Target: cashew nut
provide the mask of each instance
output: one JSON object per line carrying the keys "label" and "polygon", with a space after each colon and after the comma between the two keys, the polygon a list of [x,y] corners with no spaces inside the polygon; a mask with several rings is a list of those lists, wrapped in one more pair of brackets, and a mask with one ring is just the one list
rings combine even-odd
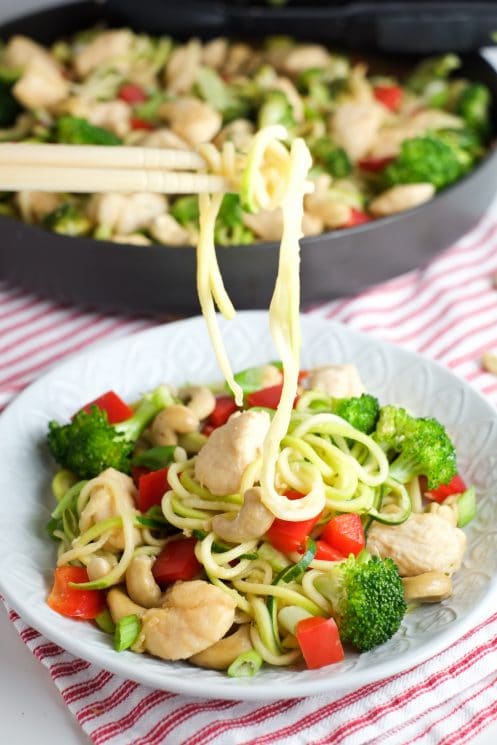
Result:
{"label": "cashew nut", "polygon": [[152,572],[153,558],[147,555],[143,554],[134,557],[127,569],[125,578],[127,591],[131,600],[146,608],[157,607],[160,603],[162,593],[153,576]]}
{"label": "cashew nut", "polygon": [[135,614],[141,617],[147,609],[133,602],[124,591],[124,590],[118,587],[113,587],[107,594],[107,604],[114,623],[116,623],[122,618],[126,616]]}
{"label": "cashew nut", "polygon": [[420,205],[432,199],[435,193],[435,187],[430,183],[424,183],[401,184],[395,186],[383,192],[369,203],[369,211],[374,215],[378,217],[386,216],[400,212]]}
{"label": "cashew nut", "polygon": [[234,519],[230,519],[226,514],[215,516],[212,520],[212,529],[221,539],[233,543],[240,543],[258,538],[265,534],[274,521],[274,516],[263,504],[261,498],[261,491],[259,487],[254,487],[245,491],[243,504],[241,509]]}
{"label": "cashew nut", "polygon": [[199,426],[199,419],[190,408],[181,404],[173,404],[159,413],[163,424],[171,428],[174,432],[183,434],[196,431]]}
{"label": "cashew nut", "polygon": [[164,417],[166,410],[165,408],[163,411],[159,412],[153,421],[150,427],[150,437],[152,444],[156,446],[177,445],[178,441],[178,438],[174,430]]}
{"label": "cashew nut", "polygon": [[234,633],[227,636],[220,640],[201,652],[190,657],[189,661],[195,665],[205,668],[219,670],[226,670],[238,656],[252,649],[252,645],[250,637],[249,624],[244,624],[237,629]]}
{"label": "cashew nut", "polygon": [[429,505],[426,509],[426,513],[434,513],[448,522],[454,527],[456,527],[458,522],[458,507],[457,503],[448,504],[446,499],[443,504],[441,504],[434,502]]}
{"label": "cashew nut", "polygon": [[423,603],[435,603],[445,599],[452,595],[452,582],[450,577],[440,572],[432,571],[415,576],[403,578],[405,601],[415,601]]}
{"label": "cashew nut", "polygon": [[93,581],[101,578],[108,574],[111,570],[111,563],[105,558],[96,556],[91,558],[86,567],[88,575],[89,580]]}
{"label": "cashew nut", "polygon": [[182,388],[179,393],[181,398],[189,401],[186,405],[196,416],[200,421],[206,418],[214,411],[216,404],[216,398],[210,389],[205,386],[187,386],[189,387]]}

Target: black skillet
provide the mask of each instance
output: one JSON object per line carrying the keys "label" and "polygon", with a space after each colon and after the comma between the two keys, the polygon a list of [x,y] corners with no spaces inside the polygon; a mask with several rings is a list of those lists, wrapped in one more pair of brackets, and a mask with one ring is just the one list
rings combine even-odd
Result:
{"label": "black skillet", "polygon": [[[181,0],[161,0],[137,3],[133,0],[110,0],[106,2],[81,2],[36,13],[0,26],[0,37],[6,39],[14,33],[23,33],[45,43],[101,22],[180,37],[219,35],[259,37],[274,32],[327,41],[361,51],[396,52],[391,64],[402,65],[401,52],[470,51],[487,42],[489,30],[497,28],[497,9],[495,3],[449,3],[444,11],[444,3],[290,3],[285,7],[269,7],[261,3],[248,6],[241,2],[221,3]],[[60,236],[7,217],[0,217],[0,278],[56,300],[115,311],[150,313],[158,315],[173,312],[189,315],[198,312],[195,284],[195,258],[193,249],[156,246],[142,247]],[[451,244],[476,224],[489,205],[497,186],[497,154],[494,147],[473,172],[423,206],[355,228],[327,233],[302,240],[302,305],[355,293],[363,288],[416,268]],[[237,308],[267,308],[277,268],[277,243],[262,243],[248,246],[218,248],[218,258],[227,288]],[[467,53],[461,74],[488,84],[497,102],[497,73],[481,56]]]}

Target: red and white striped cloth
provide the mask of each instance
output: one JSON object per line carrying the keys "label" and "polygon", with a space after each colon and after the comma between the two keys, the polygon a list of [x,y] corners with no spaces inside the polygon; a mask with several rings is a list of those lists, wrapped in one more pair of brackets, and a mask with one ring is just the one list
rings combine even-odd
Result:
{"label": "red and white striped cloth", "polygon": [[[288,744],[399,745],[406,743],[457,745],[467,742],[497,718],[497,613],[443,652],[395,677],[337,694],[304,699],[259,704],[195,699],[155,690],[122,679],[87,662],[75,658],[28,628],[13,610],[9,615],[27,646],[48,669],[71,712],[96,745],[175,745]],[[339,321],[443,362],[497,404],[497,378],[483,371],[479,360],[484,351],[497,348],[497,291],[493,286],[497,267],[497,205],[474,230],[428,266],[352,298],[314,307],[307,312]],[[122,336],[159,323],[148,319],[108,316],[49,303],[0,285],[0,407],[51,365],[88,345]]]}

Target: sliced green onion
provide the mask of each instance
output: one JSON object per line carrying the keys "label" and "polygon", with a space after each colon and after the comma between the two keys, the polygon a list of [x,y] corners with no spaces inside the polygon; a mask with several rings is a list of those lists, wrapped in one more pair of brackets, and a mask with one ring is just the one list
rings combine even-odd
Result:
{"label": "sliced green onion", "polygon": [[470,487],[457,498],[457,510],[458,516],[457,527],[462,528],[475,518],[477,512],[476,501],[476,496],[474,487]]}
{"label": "sliced green onion", "polygon": [[131,463],[132,466],[149,468],[151,470],[158,470],[167,466],[174,461],[174,455],[177,445],[171,445],[169,446],[165,446],[153,447],[133,456]]}
{"label": "sliced green onion", "polygon": [[260,669],[263,663],[263,660],[261,656],[256,650],[253,649],[240,655],[239,655],[229,667],[227,671],[228,676],[233,677],[254,677]]}
{"label": "sliced green onion", "polygon": [[67,492],[77,481],[77,477],[74,473],[67,469],[60,469],[55,475],[52,480],[51,485],[52,492],[57,502],[60,502]]}
{"label": "sliced green onion", "polygon": [[123,651],[131,647],[136,640],[141,630],[141,622],[139,618],[136,614],[131,614],[120,619],[116,624],[114,634],[114,647],[117,652]]}
{"label": "sliced green onion", "polygon": [[95,622],[102,631],[109,634],[114,634],[116,627],[114,623],[111,615],[108,609],[106,608],[97,615],[94,619]]}

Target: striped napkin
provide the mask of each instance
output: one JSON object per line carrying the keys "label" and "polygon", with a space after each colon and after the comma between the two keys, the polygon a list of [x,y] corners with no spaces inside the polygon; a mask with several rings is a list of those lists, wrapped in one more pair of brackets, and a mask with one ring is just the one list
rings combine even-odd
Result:
{"label": "striped napkin", "polygon": [[[469,741],[497,718],[497,614],[490,617],[443,652],[396,676],[337,694],[288,701],[251,703],[196,699],[155,690],[121,678],[74,657],[26,626],[13,610],[9,615],[24,642],[46,667],[76,720],[96,745],[193,745],[241,743],[255,745],[274,743],[299,744],[397,745],[404,743],[458,745]],[[341,322],[440,361],[497,403],[497,378],[481,369],[481,354],[497,347],[497,291],[493,285],[497,267],[497,203],[475,230],[426,267],[376,287],[356,297],[309,308],[307,312]],[[1,407],[51,365],[88,345],[126,335],[159,323],[148,319],[108,316],[49,303],[0,285],[0,403]]]}

